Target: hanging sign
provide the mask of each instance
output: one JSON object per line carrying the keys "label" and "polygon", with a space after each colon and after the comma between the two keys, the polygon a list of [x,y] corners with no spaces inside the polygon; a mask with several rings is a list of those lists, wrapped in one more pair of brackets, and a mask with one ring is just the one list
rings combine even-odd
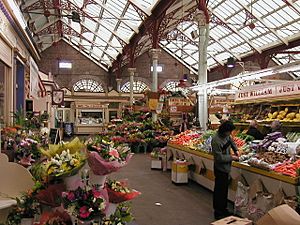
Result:
{"label": "hanging sign", "polygon": [[295,81],[292,82],[285,82],[284,84],[264,85],[260,85],[256,87],[255,86],[251,86],[251,88],[247,88],[243,89],[236,93],[236,101],[241,101],[248,100],[265,98],[278,97],[300,94],[300,82]]}
{"label": "hanging sign", "polygon": [[39,70],[37,65],[33,59],[34,58],[30,58],[30,93],[31,97],[35,98],[35,99],[39,98],[39,93],[40,89],[39,84]]}

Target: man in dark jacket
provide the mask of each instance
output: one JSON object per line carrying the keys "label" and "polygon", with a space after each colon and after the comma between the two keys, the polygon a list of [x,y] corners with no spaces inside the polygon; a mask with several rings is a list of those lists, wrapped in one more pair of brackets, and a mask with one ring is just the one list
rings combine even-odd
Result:
{"label": "man in dark jacket", "polygon": [[[227,208],[227,201],[229,181],[229,176],[231,169],[231,164],[234,159],[238,161],[239,157],[238,149],[234,142],[230,137],[231,133],[235,128],[235,127],[231,121],[224,121],[220,126],[216,135],[212,139],[212,150],[214,157],[214,166],[215,184],[214,188],[213,201],[214,213],[215,219],[220,219],[229,215]],[[230,155],[230,149],[232,148],[235,154],[236,155]]]}
{"label": "man in dark jacket", "polygon": [[258,125],[256,120],[252,120],[250,123],[249,128],[246,134],[249,135],[253,136],[255,140],[261,140],[265,137],[264,136],[257,128]]}

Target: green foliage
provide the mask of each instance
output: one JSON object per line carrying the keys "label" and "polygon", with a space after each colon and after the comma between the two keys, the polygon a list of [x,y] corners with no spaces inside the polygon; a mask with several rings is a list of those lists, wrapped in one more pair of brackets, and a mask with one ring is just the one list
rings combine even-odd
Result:
{"label": "green foliage", "polygon": [[28,192],[30,193],[24,193],[20,198],[16,198],[17,204],[18,205],[14,206],[12,210],[9,214],[7,218],[6,224],[9,225],[13,225],[20,224],[22,218],[35,218],[33,217],[37,214],[39,214],[39,205],[35,198],[33,196],[33,192]]}
{"label": "green foliage", "polygon": [[130,204],[128,203],[122,203],[118,205],[118,206],[115,213],[111,215],[109,219],[105,219],[102,223],[104,225],[125,225],[132,221],[134,219],[132,213],[130,212],[131,208]]}
{"label": "green foliage", "polygon": [[26,125],[26,118],[25,113],[23,109],[19,109],[21,110],[17,110],[16,112],[12,112],[14,120],[14,124],[17,125],[21,127],[25,127]]}

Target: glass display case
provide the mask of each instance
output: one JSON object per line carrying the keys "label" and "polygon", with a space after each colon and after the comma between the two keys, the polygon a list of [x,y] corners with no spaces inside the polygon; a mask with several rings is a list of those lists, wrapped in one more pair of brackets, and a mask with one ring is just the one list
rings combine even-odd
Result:
{"label": "glass display case", "polygon": [[76,117],[75,122],[75,134],[94,134],[98,133],[103,130],[103,128],[106,122],[105,117],[106,119],[106,115],[107,107],[104,103],[103,105],[98,103],[90,102],[75,102],[75,113]]}
{"label": "glass display case", "polygon": [[87,125],[99,125],[103,124],[103,110],[79,110],[78,123],[78,124]]}

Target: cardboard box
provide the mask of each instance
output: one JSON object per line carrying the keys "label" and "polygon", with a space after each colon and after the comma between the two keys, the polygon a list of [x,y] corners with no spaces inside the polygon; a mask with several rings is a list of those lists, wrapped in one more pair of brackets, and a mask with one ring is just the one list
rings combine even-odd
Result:
{"label": "cardboard box", "polygon": [[188,183],[188,166],[187,162],[183,161],[173,161],[172,165],[172,169],[171,176],[172,182],[177,183]]}
{"label": "cardboard box", "polygon": [[[226,224],[231,225],[251,225],[253,224],[252,221],[244,218],[241,218],[233,216],[228,216],[230,217],[227,217],[217,221],[211,223],[211,225],[228,225]],[[269,225],[271,225],[270,223]]]}
{"label": "cardboard box", "polygon": [[300,215],[294,210],[286,204],[284,204],[272,209],[267,213],[260,219],[257,221],[257,225],[299,225],[300,223]]}
{"label": "cardboard box", "polygon": [[158,159],[152,159],[151,162],[151,169],[162,169],[162,161]]}

